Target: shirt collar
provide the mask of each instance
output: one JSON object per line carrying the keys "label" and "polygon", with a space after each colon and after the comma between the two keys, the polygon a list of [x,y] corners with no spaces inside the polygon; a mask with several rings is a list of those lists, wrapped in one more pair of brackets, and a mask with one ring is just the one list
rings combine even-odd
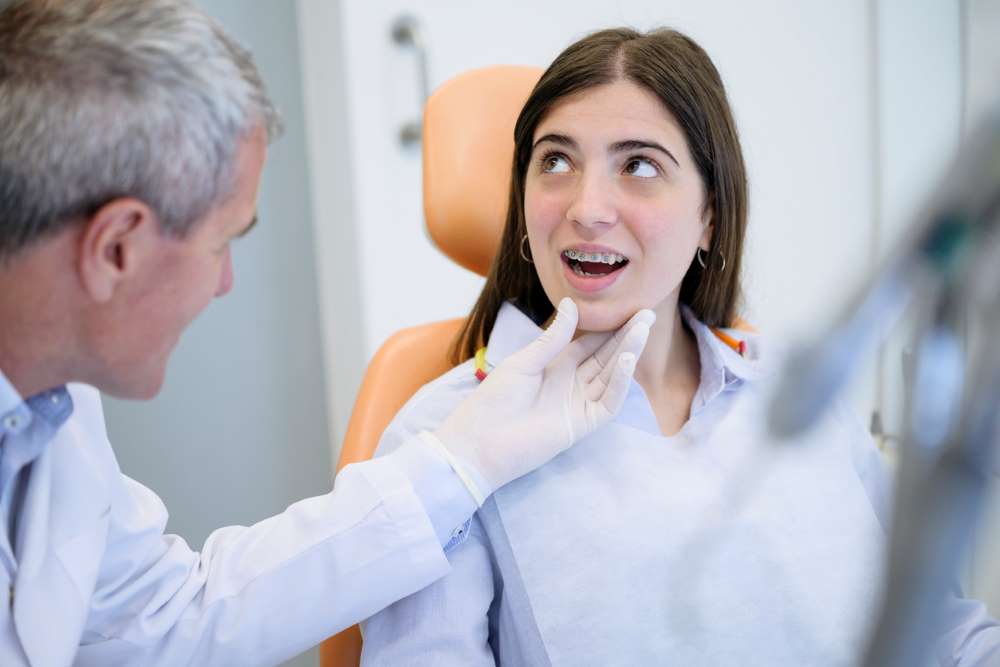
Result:
{"label": "shirt collar", "polygon": [[29,398],[26,402],[31,409],[34,415],[46,421],[52,429],[56,430],[66,422],[72,413],[73,409],[73,401],[65,385],[49,390]]}
{"label": "shirt collar", "polygon": [[53,432],[67,421],[73,410],[72,399],[65,385],[39,393],[25,401],[0,369],[0,434],[10,433],[13,435],[24,431],[36,417],[41,418]]}
{"label": "shirt collar", "polygon": [[0,369],[0,417],[13,410],[23,402],[23,399]]}
{"label": "shirt collar", "polygon": [[[694,335],[698,346],[701,368],[700,386],[695,399],[695,408],[699,409],[727,387],[739,381],[758,379],[767,373],[767,367],[763,361],[759,336],[755,333],[733,329],[723,329],[724,332],[737,339],[746,342],[746,351],[742,356],[718,338],[711,329],[697,319],[689,307],[682,304],[680,308],[685,322]],[[487,362],[492,368],[537,338],[541,332],[541,328],[511,302],[505,302],[500,309],[490,336],[487,351]]]}
{"label": "shirt collar", "polygon": [[701,360],[704,366],[708,360],[712,366],[723,368],[728,375],[741,380],[753,380],[761,378],[769,372],[769,368],[760,337],[756,332],[731,328],[718,329],[730,337],[745,343],[745,350],[742,355],[720,339],[711,328],[699,321],[692,311],[687,305],[681,304],[680,309],[685,322],[694,335],[698,343]]}
{"label": "shirt collar", "polygon": [[487,349],[487,362],[491,367],[495,367],[510,355],[526,346],[540,335],[542,330],[536,323],[510,302],[504,302],[499,311],[490,336]]}
{"label": "shirt collar", "polygon": [[694,335],[698,346],[701,375],[699,387],[692,402],[692,414],[695,414],[726,389],[743,381],[752,381],[762,377],[768,372],[762,356],[759,337],[756,333],[735,329],[720,329],[727,335],[746,344],[742,355],[725,343],[714,333],[712,329],[697,319],[689,307],[683,304],[679,307],[685,322]]}
{"label": "shirt collar", "polygon": [[1,370],[0,372],[0,442],[7,434],[17,435],[24,431],[30,424],[33,418],[29,407]]}

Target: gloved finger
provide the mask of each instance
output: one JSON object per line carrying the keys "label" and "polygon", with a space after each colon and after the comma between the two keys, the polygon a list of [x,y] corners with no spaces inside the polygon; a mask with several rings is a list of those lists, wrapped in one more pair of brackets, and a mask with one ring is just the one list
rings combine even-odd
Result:
{"label": "gloved finger", "polygon": [[[640,321],[631,327],[626,333],[616,351],[616,360],[620,360],[621,356],[627,354],[632,354],[637,360],[641,355],[649,338],[650,330],[649,325],[644,321]],[[607,363],[598,375],[597,379],[601,381],[604,385],[609,385],[613,374],[616,370],[616,366],[612,363]]]}
{"label": "gloved finger", "polygon": [[[630,355],[637,358],[641,355],[649,336],[649,329],[645,321],[640,321],[627,331],[616,352],[615,362],[619,361],[623,355]],[[616,363],[607,363],[595,377],[585,380],[581,374],[580,379],[583,383],[584,394],[588,400],[600,402],[612,381],[613,374],[617,371]]]}
{"label": "gloved finger", "polygon": [[[622,345],[629,333],[638,325],[645,325],[648,337],[648,331],[656,319],[655,312],[644,308],[636,313],[621,327],[613,335],[591,358],[586,360],[580,367],[580,377],[585,382],[590,382],[600,373],[607,368],[610,360],[617,357],[621,352],[627,351]],[[638,357],[641,352],[642,346],[637,350],[631,349]]]}
{"label": "gloved finger", "polygon": [[555,319],[545,331],[538,338],[523,349],[513,355],[512,359],[518,368],[524,372],[533,374],[539,373],[561,352],[569,345],[576,330],[578,318],[578,311],[576,305],[570,298],[566,297],[560,301]]}
{"label": "gloved finger", "polygon": [[[609,419],[618,414],[625,400],[635,369],[637,357],[632,352],[625,352],[617,357],[615,363],[608,364],[609,372],[609,378],[602,396],[597,401],[599,408],[605,419]],[[595,428],[600,424],[594,424]]]}
{"label": "gloved finger", "polygon": [[593,356],[597,351],[605,346],[612,338],[613,334],[609,332],[590,332],[582,335],[572,342],[568,348],[566,354],[571,359],[580,367],[593,364]]}

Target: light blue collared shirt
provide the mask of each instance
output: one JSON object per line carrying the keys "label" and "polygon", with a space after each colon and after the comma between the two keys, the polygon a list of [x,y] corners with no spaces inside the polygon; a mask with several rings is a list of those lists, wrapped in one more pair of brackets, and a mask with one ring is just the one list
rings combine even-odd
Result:
{"label": "light blue collared shirt", "polygon": [[0,534],[0,558],[10,581],[16,571],[19,526],[17,520],[30,475],[31,465],[43,451],[58,430],[69,418],[73,411],[73,402],[65,386],[46,391],[24,400],[0,369],[0,513],[3,517],[3,529]]}

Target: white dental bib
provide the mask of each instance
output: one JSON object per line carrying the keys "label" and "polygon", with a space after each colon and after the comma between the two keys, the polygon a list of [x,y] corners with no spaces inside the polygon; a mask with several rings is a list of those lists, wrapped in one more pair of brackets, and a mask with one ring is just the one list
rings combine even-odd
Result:
{"label": "white dental bib", "polygon": [[[496,521],[483,518],[491,542],[505,541],[520,582],[510,582],[527,598],[544,652],[552,665],[854,665],[863,649],[881,594],[885,535],[856,466],[859,450],[872,449],[867,435],[849,414],[837,409],[810,435],[790,443],[774,443],[764,430],[766,371],[752,336],[745,358],[731,350],[684,307],[682,313],[698,344],[702,375],[688,422],[677,436],[662,437],[648,398],[635,381],[617,419],[537,471],[500,489],[494,496]],[[524,315],[507,310],[489,342],[497,363],[507,350],[493,341],[522,328]]]}
{"label": "white dental bib", "polygon": [[540,470],[499,490],[493,497],[546,653],[552,665],[852,665],[863,648],[879,598],[884,535],[852,462],[849,431],[834,421],[806,440],[776,448],[760,435],[760,405],[747,386],[719,396],[674,438],[660,437],[647,400],[636,384],[620,417]]}

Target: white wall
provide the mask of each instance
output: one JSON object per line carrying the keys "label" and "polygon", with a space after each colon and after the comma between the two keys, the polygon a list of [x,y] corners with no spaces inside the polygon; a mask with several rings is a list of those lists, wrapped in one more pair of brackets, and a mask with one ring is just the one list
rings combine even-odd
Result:
{"label": "white wall", "polygon": [[997,38],[1000,33],[1000,3],[996,0],[962,0],[962,7],[964,11],[966,43],[965,54],[966,71],[965,84],[965,105],[967,126],[981,114],[988,105],[1000,102],[1000,42]]}
{"label": "white wall", "polygon": [[318,368],[325,374],[327,391],[323,401],[329,418],[328,431],[334,467],[356,393],[371,353],[366,335],[369,329],[362,307],[363,259],[359,255],[359,237],[364,231],[357,214],[361,199],[355,194],[356,170],[352,168],[352,110],[346,103],[346,60],[340,2],[311,1],[298,6],[299,49],[302,66],[305,129],[309,138],[307,145],[313,214],[312,223],[314,245],[308,262],[315,261],[320,322],[326,351]]}

